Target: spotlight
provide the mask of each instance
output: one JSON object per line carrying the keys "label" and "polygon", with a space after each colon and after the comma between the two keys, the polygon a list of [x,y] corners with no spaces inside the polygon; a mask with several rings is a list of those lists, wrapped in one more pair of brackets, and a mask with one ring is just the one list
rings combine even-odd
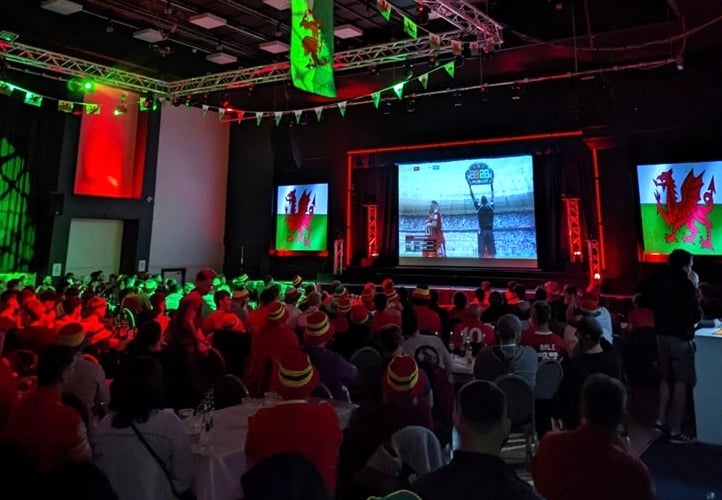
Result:
{"label": "spotlight", "polygon": [[417,0],[416,7],[416,20],[417,24],[422,25],[427,24],[429,20],[429,16],[430,12],[429,7],[421,3]]}
{"label": "spotlight", "polygon": [[181,99],[178,97],[173,97],[171,101],[172,105],[175,107],[179,107],[181,103]]}
{"label": "spotlight", "polygon": [[151,110],[155,111],[157,108],[157,102],[151,93],[149,93],[146,95],[141,97],[139,101],[139,111],[143,112]]}
{"label": "spotlight", "polygon": [[82,89],[84,93],[92,93],[95,91],[96,85],[94,81],[90,79],[87,79],[82,82]]}
{"label": "spotlight", "polygon": [[369,74],[373,76],[379,76],[380,72],[378,68],[378,66],[374,65],[369,67]]}
{"label": "spotlight", "polygon": [[85,93],[87,94],[95,92],[96,84],[92,79],[88,78],[81,80],[77,78],[71,78],[67,83],[67,87],[70,92],[75,93]]}
{"label": "spotlight", "polygon": [[437,55],[435,54],[431,54],[428,59],[429,65],[432,67],[436,67],[438,66],[438,62]]}
{"label": "spotlight", "polygon": [[122,94],[120,99],[120,103],[114,107],[114,115],[116,116],[120,116],[126,113],[127,111],[127,107],[126,103],[127,99],[127,95],[126,94]]}

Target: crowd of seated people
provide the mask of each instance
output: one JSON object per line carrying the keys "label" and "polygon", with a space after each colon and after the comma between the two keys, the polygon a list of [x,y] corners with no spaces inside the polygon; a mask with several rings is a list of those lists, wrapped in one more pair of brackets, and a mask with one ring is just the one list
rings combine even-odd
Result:
{"label": "crowd of seated people", "polygon": [[[439,306],[437,292],[422,283],[408,290],[387,279],[380,284],[366,283],[355,296],[340,281],[324,287],[296,276],[282,284],[269,277],[253,283],[244,275],[228,281],[210,269],[201,269],[190,286],[154,276],[104,278],[100,272],[79,281],[68,275],[59,283],[44,279],[38,289],[10,282],[0,298],[0,433],[4,452],[28,458],[35,474],[46,475],[72,464],[92,463],[107,487],[119,499],[172,498],[191,487],[193,475],[192,449],[176,411],[196,407],[227,373],[237,376],[254,398],[275,392],[286,403],[260,411],[250,420],[245,448],[249,466],[264,466],[272,457],[287,454],[308,462],[318,471],[326,493],[340,499],[358,499],[358,493],[387,494],[359,481],[390,443],[409,443],[397,433],[414,426],[427,454],[452,444],[452,427],[460,439],[450,465],[447,452],[429,461],[439,470],[423,469],[428,476],[408,475],[404,485],[423,498],[486,498],[486,493],[517,498],[539,498],[498,456],[508,433],[504,392],[493,383],[503,375],[516,375],[533,390],[540,362],[560,363],[564,373],[551,413],[564,429],[587,429],[573,440],[609,433],[610,423],[595,413],[594,398],[612,397],[613,388],[582,391],[594,373],[624,381],[620,335],[655,326],[648,293],[637,297],[626,332],[619,329],[594,288],[582,294],[549,281],[530,294],[516,282],[497,292],[485,281],[469,300],[464,292],[455,293],[452,307]],[[473,382],[463,386],[455,381],[454,364],[465,349],[473,349]],[[335,413],[318,401],[318,397],[353,402],[358,406],[343,430]],[[154,465],[138,434],[150,443],[170,472],[170,477]],[[640,472],[635,489],[640,494],[650,491],[644,465],[628,458]],[[473,470],[489,475],[486,490],[471,491]],[[622,460],[615,440],[609,440],[609,460]],[[536,463],[535,476],[544,481],[543,461]],[[370,365],[361,364],[359,352],[377,359]],[[592,431],[599,424],[607,431]]]}

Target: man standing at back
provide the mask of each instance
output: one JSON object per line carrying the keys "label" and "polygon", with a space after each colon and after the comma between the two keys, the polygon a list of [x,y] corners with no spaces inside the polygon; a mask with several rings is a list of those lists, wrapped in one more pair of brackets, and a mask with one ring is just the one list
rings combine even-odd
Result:
{"label": "man standing at back", "polygon": [[662,379],[660,385],[660,406],[657,427],[664,432],[669,432],[670,443],[683,444],[693,441],[692,437],[681,432],[681,423],[684,415],[688,386],[693,386],[696,382],[694,334],[695,325],[703,318],[696,289],[688,277],[692,269],[693,261],[692,253],[677,248],[669,255],[667,267],[654,278],[650,287],[655,326],[658,337],[660,375]]}
{"label": "man standing at back", "polygon": [[500,458],[500,452],[510,432],[510,426],[506,410],[506,397],[499,387],[490,382],[477,380],[466,384],[459,391],[453,415],[454,428],[458,437],[458,442],[451,463],[418,479],[412,486],[412,490],[425,500],[467,499],[465,500],[498,499],[535,500],[540,498],[531,487],[519,478],[511,467]]}

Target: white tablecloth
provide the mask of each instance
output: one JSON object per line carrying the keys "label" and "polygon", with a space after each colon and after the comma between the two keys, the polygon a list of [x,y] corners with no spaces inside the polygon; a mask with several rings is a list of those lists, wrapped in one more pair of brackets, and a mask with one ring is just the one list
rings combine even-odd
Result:
{"label": "white tablecloth", "polygon": [[[238,500],[243,496],[240,481],[241,476],[248,468],[244,449],[249,417],[261,407],[252,407],[248,405],[240,405],[215,411],[213,428],[204,441],[204,445],[198,445],[194,451],[196,469],[194,483],[194,490],[199,500]],[[350,403],[331,401],[340,421],[342,429],[347,427],[352,413],[356,406]]]}

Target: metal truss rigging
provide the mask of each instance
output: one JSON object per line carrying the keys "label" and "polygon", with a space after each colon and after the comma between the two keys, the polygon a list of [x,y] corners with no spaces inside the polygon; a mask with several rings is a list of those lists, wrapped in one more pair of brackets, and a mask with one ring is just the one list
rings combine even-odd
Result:
{"label": "metal truss rigging", "polygon": [[503,44],[502,30],[502,26],[487,15],[475,7],[462,0],[415,0],[420,4],[427,6],[430,12],[434,13],[468,35],[475,35],[482,46],[491,48]]}

